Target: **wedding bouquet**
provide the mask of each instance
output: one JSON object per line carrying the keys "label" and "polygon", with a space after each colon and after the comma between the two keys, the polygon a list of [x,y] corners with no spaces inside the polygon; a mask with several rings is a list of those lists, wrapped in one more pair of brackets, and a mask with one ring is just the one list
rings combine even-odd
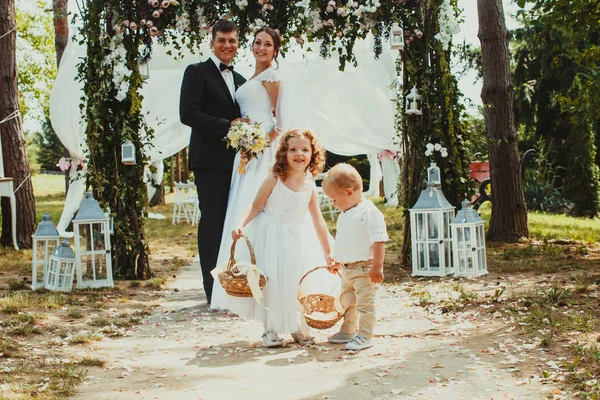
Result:
{"label": "wedding bouquet", "polygon": [[253,122],[246,120],[238,120],[233,123],[228,132],[225,138],[228,148],[231,147],[235,149],[239,152],[244,152],[248,156],[246,159],[242,158],[237,172],[244,175],[247,161],[253,157],[257,157],[269,144],[269,137],[266,131],[262,128],[260,123]]}

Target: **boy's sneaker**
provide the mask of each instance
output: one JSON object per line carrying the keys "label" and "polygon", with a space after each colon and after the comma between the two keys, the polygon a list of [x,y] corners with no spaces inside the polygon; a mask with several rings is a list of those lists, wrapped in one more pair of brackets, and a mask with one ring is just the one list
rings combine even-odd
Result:
{"label": "boy's sneaker", "polygon": [[263,341],[265,345],[267,348],[271,348],[282,347],[283,345],[283,340],[273,331],[266,331],[262,336]]}
{"label": "boy's sneaker", "polygon": [[353,340],[346,344],[345,349],[348,350],[360,350],[368,348],[373,346],[372,341],[367,339],[363,336],[356,336]]}
{"label": "boy's sneaker", "polygon": [[311,345],[315,344],[314,338],[310,336],[306,335],[305,336],[302,332],[298,331],[291,334],[291,335],[295,342],[302,346],[307,345]]}
{"label": "boy's sneaker", "polygon": [[330,343],[348,343],[352,341],[355,337],[357,335],[353,334],[348,334],[343,332],[339,332],[327,338]]}

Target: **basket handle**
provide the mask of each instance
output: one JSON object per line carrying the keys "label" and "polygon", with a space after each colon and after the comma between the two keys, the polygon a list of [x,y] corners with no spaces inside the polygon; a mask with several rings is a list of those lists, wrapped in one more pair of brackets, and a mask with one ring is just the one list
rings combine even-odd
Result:
{"label": "basket handle", "polygon": [[[299,286],[300,286],[305,278],[311,273],[317,270],[322,269],[326,269],[329,267],[325,266],[319,266],[310,270],[303,275],[299,282]],[[336,274],[341,278],[339,271],[337,271]]]}
{"label": "basket handle", "polygon": [[[235,264],[236,264],[235,256],[235,252],[236,244],[239,238],[234,240],[231,246],[230,253],[230,257],[227,266],[227,271],[232,271]],[[242,233],[240,237],[244,238],[250,253],[251,261],[252,264],[256,265],[256,258],[254,250],[248,238],[245,234]]]}

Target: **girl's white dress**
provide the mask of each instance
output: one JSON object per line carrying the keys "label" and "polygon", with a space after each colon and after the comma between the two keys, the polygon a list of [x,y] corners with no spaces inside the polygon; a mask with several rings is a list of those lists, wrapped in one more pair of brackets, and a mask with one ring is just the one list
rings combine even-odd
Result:
{"label": "girl's white dress", "polygon": [[[245,232],[254,248],[258,267],[267,276],[269,280],[263,291],[263,307],[252,298],[239,298],[230,296],[213,298],[213,306],[227,309],[244,318],[262,321],[266,330],[273,330],[278,333],[290,333],[301,331],[306,334],[308,329],[301,312],[301,306],[297,299],[300,278],[309,270],[326,262],[307,208],[312,194],[312,189],[296,192],[288,188],[278,179],[261,213],[245,228]],[[302,286],[307,293],[332,293],[339,284],[339,279],[323,270],[310,275]],[[245,241],[241,238],[236,245],[236,261],[250,259]],[[215,288],[219,286],[220,291],[224,293],[222,287],[215,282]]]}

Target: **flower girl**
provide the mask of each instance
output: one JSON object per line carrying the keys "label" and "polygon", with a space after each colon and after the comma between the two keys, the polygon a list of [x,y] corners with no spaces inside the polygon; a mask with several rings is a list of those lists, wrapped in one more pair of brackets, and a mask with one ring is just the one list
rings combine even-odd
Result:
{"label": "flower girl", "polygon": [[[329,264],[331,251],[330,238],[326,224],[321,214],[314,179],[324,168],[325,150],[310,130],[290,130],[282,136],[275,158],[275,163],[271,172],[259,189],[250,209],[243,215],[239,224],[231,233],[235,241],[245,233],[254,247],[258,267],[269,279],[263,291],[264,308],[251,298],[230,297],[212,306],[228,309],[241,317],[261,321],[265,329],[262,338],[266,347],[280,347],[284,344],[279,334],[290,333],[295,341],[302,345],[315,342],[308,335],[308,327],[302,316],[301,307],[297,299],[300,278],[310,269],[318,265]],[[323,252],[321,256],[315,251],[319,244]],[[241,251],[246,246],[237,246]],[[307,217],[309,213],[313,223]]]}

